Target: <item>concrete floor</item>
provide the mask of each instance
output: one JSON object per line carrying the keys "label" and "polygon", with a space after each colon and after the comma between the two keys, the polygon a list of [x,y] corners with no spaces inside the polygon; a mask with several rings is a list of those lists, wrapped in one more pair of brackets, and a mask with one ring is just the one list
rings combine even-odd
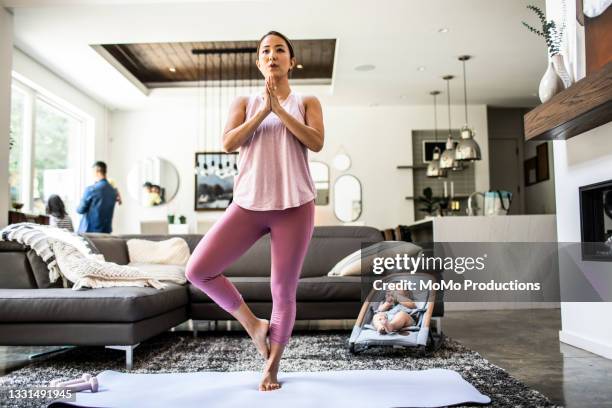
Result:
{"label": "concrete floor", "polygon": [[[553,402],[570,408],[612,407],[612,361],[573,347],[558,342],[558,335],[561,325],[559,309],[541,309],[539,310],[505,310],[491,311],[447,312],[443,320],[443,330],[446,334],[479,353],[492,363],[501,367],[526,384],[548,396]],[[57,350],[57,347],[0,347],[0,376],[29,363],[29,355],[39,352]],[[295,328],[328,329],[344,328],[348,330],[352,329],[352,321],[344,320],[313,322],[296,322]],[[239,329],[235,323],[229,326],[220,324],[221,329]],[[186,324],[176,328],[177,330],[187,328]],[[204,326],[198,330],[207,330]]]}
{"label": "concrete floor", "polygon": [[559,342],[558,333],[561,328],[560,309],[532,309],[527,310],[474,311],[466,312],[447,312],[443,320],[443,331],[469,348],[476,351],[492,363],[504,369],[527,385],[541,392],[556,403],[568,407],[612,407],[612,361],[580,349]]}

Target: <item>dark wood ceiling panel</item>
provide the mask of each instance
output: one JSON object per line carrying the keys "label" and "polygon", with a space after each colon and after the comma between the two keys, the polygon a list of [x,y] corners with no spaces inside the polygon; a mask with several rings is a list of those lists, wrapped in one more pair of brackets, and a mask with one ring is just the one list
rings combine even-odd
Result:
{"label": "dark wood ceiling panel", "polygon": [[[227,42],[189,42],[167,43],[117,44],[105,44],[101,45],[119,63],[143,83],[149,87],[161,86],[196,81],[232,81],[249,80],[254,81],[263,79],[255,64],[256,57],[255,53],[215,53],[203,55],[194,55],[193,50],[225,50],[257,47],[257,41],[229,41]],[[294,40],[293,43],[297,64],[303,64],[303,69],[293,69],[291,79],[308,79],[331,80],[333,69],[335,50],[335,39],[323,39],[321,40]]]}

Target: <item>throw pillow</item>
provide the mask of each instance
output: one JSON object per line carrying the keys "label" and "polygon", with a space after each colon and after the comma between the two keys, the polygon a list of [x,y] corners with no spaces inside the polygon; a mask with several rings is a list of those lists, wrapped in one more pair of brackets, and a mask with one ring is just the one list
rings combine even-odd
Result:
{"label": "throw pillow", "polygon": [[364,263],[368,264],[372,263],[374,257],[393,257],[397,254],[406,254],[409,256],[417,256],[422,250],[422,248],[412,243],[401,241],[382,241],[362,249],[360,249],[348,255],[337,263],[328,274],[328,276],[361,276],[361,267],[362,257]]}
{"label": "throw pillow", "polygon": [[129,258],[131,263],[145,263],[175,265],[186,265],[190,255],[188,244],[184,239],[177,237],[162,241],[152,241],[141,239],[128,239],[127,244]]}

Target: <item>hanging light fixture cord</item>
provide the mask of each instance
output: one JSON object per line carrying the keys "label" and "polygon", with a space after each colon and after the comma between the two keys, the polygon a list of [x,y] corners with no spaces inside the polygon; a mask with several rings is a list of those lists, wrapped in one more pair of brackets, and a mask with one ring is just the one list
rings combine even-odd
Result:
{"label": "hanging light fixture cord", "polygon": [[465,124],[469,123],[468,121],[468,117],[467,98],[466,75],[465,64],[466,59],[462,59],[463,67],[463,73],[464,91],[464,95],[465,115]]}
{"label": "hanging light fixture cord", "polygon": [[197,55],[197,84],[198,90],[197,97],[198,101],[197,112],[197,125],[196,129],[197,135],[196,139],[198,146],[198,150],[200,147],[200,136],[202,131],[201,127],[202,127],[201,113],[200,109],[201,105],[202,94],[201,89],[201,62],[200,57],[201,56]]}
{"label": "hanging light fixture cord", "polygon": [[204,101],[203,114],[204,118],[203,122],[204,136],[204,150],[206,150],[207,146],[208,121],[207,100],[208,91],[207,86],[207,56],[205,53],[204,58]]}
{"label": "hanging light fixture cord", "polygon": [[447,85],[447,94],[448,112],[448,116],[449,132],[449,136],[451,136],[451,115],[450,96],[450,91],[449,84],[450,78],[448,78],[446,79]]}
{"label": "hanging light fixture cord", "polygon": [[435,92],[433,92],[434,104],[434,133],[436,143],[438,141],[437,122],[437,93]]}

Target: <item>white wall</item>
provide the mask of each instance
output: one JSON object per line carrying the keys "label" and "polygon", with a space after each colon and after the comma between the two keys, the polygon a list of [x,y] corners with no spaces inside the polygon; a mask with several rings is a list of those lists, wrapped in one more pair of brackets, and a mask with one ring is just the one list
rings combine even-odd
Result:
{"label": "white wall", "polygon": [[[164,219],[168,212],[186,215],[193,232],[198,219],[215,219],[222,215],[220,211],[194,212],[194,153],[202,148],[202,140],[198,136],[197,97],[185,96],[160,105],[159,109],[148,111],[113,111],[109,123],[110,147],[109,175],[117,180],[124,197],[124,206],[118,211],[112,230],[118,233],[138,233],[140,219]],[[433,108],[429,106],[359,107],[328,107],[324,105],[325,145],[322,151],[317,153],[309,152],[310,159],[326,162],[330,167],[330,179],[332,183],[341,174],[330,165],[341,144],[354,162],[346,173],[355,175],[362,182],[363,196],[363,211],[359,220],[378,228],[389,228],[413,222],[413,203],[403,197],[412,195],[412,170],[398,170],[395,166],[412,164],[411,133],[413,129],[432,129]],[[153,208],[142,208],[132,199],[127,196],[126,176],[135,161],[153,155],[157,155],[167,159],[177,167],[181,180],[177,197],[169,205]],[[469,115],[483,152],[488,152],[486,112],[486,105],[469,107]],[[489,189],[488,157],[485,153],[483,160],[476,163],[476,189],[484,192]],[[317,206],[317,224],[338,224],[333,214],[333,187],[330,206]],[[463,107],[453,105],[452,112],[456,128],[461,125],[459,118],[463,118]],[[220,150],[220,135],[208,149]],[[152,98],[160,97],[161,90],[153,93]]]}
{"label": "white wall", "polygon": [[10,113],[11,83],[12,50],[13,48],[13,16],[5,9],[0,6],[0,229],[8,224],[9,196],[8,171],[9,153]]}
{"label": "white wall", "polygon": [[[612,179],[612,122],[589,131],[565,141],[554,141],[554,148],[556,184],[557,218],[557,233],[559,242],[581,242],[578,187]],[[612,303],[561,303],[562,320],[561,341],[612,359]],[[612,269],[607,278],[607,284],[612,287]]]}

